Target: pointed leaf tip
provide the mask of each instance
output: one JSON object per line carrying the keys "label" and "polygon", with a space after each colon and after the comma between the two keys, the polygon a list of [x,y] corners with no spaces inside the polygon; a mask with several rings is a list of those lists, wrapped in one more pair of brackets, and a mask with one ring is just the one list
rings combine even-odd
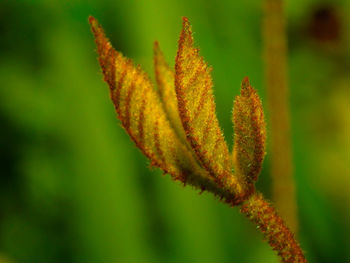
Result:
{"label": "pointed leaf tip", "polygon": [[243,78],[241,85],[241,95],[247,97],[250,95],[252,87],[251,89],[251,86],[249,80],[249,79],[247,76]]}
{"label": "pointed leaf tip", "polygon": [[95,38],[97,34],[102,33],[103,33],[103,30],[96,19],[92,16],[89,16],[88,21],[89,19],[89,23],[93,32],[95,36]]}
{"label": "pointed leaf tip", "polygon": [[[154,59],[154,63],[156,62],[159,57],[162,57],[163,59],[163,54],[160,48],[160,45],[158,41],[154,41],[153,48]],[[165,64],[165,61],[161,61],[164,62]],[[157,73],[156,74],[157,76]]]}
{"label": "pointed leaf tip", "polygon": [[191,34],[191,25],[188,18],[187,17],[183,17],[183,31],[184,31]]}
{"label": "pointed leaf tip", "polygon": [[247,76],[245,76],[242,81],[242,87],[246,87],[250,86],[249,77]]}
{"label": "pointed leaf tip", "polygon": [[188,19],[187,17],[183,17],[183,22],[182,29],[179,41],[179,48],[183,49],[182,48],[182,47],[188,45],[186,46],[190,46],[193,44],[193,40],[191,24],[190,24]]}
{"label": "pointed leaf tip", "polygon": [[159,43],[156,39],[156,41],[154,41],[154,49],[159,49]]}
{"label": "pointed leaf tip", "polygon": [[96,20],[93,16],[89,16],[88,18],[89,22],[91,25],[95,22],[96,22]]}

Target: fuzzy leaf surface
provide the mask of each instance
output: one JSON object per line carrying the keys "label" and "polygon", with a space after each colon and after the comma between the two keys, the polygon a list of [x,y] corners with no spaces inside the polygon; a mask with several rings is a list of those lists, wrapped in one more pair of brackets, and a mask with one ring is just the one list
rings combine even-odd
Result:
{"label": "fuzzy leaf surface", "polygon": [[205,167],[211,176],[217,180],[223,187],[232,188],[238,193],[242,192],[241,185],[238,183],[237,178],[232,175],[232,164],[227,145],[217,119],[215,111],[215,105],[212,87],[211,69],[199,54],[199,49],[193,46],[193,41],[192,30],[187,18],[184,17],[182,30],[178,44],[178,50],[176,58],[175,71],[175,85],[180,115],[181,120],[188,140],[202,166]]}
{"label": "fuzzy leaf surface", "polygon": [[262,167],[262,163],[264,158],[265,152],[266,128],[262,106],[260,99],[255,90],[251,86],[247,77],[242,81],[241,92],[240,96],[237,96],[234,103],[233,117],[234,129],[234,145],[233,156],[236,173],[242,175],[249,184],[254,183],[257,179]]}
{"label": "fuzzy leaf surface", "polygon": [[[90,17],[89,20],[96,42],[100,65],[104,76],[104,80],[108,83],[110,91],[110,95],[116,109],[117,115],[121,122],[123,127],[137,146],[150,160],[152,165],[160,168],[166,173],[170,174],[175,180],[179,180],[185,184],[190,184],[201,190],[206,190],[211,192],[223,199],[225,201],[233,204],[237,203],[237,196],[231,192],[218,186],[214,179],[210,176],[208,172],[200,166],[193,152],[188,149],[174,129],[179,123],[176,124],[176,111],[175,104],[176,100],[171,102],[173,105],[164,105],[168,102],[163,100],[172,94],[171,88],[166,85],[171,85],[171,73],[165,65],[162,57],[158,53],[155,58],[159,60],[156,70],[160,70],[165,75],[161,77],[159,75],[157,80],[161,87],[162,91],[158,92],[155,90],[147,75],[142,71],[140,67],[135,67],[132,62],[114,49],[109,41],[106,37],[102,28],[94,18]],[[165,112],[169,110],[169,116]]]}

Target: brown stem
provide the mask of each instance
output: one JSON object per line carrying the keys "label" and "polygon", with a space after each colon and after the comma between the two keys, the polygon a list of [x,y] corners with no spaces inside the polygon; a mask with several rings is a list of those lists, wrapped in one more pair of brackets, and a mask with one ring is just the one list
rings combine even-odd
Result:
{"label": "brown stem", "polygon": [[249,218],[253,223],[257,225],[258,229],[261,231],[271,247],[275,250],[280,257],[282,262],[294,263],[297,262],[307,262],[299,245],[295,239],[293,234],[290,230],[285,224],[281,217],[277,214],[274,208],[263,198],[262,194],[258,193],[254,193],[247,201],[245,201],[241,207],[241,212]]}
{"label": "brown stem", "polygon": [[264,42],[265,76],[266,87],[267,89],[270,123],[271,167],[271,173],[273,184],[273,198],[277,208],[295,234],[297,230],[297,213],[295,193],[295,185],[293,175],[292,154],[290,138],[290,126],[289,97],[289,93],[287,77],[287,39],[285,27],[286,22],[284,12],[283,0],[264,0],[263,38]]}

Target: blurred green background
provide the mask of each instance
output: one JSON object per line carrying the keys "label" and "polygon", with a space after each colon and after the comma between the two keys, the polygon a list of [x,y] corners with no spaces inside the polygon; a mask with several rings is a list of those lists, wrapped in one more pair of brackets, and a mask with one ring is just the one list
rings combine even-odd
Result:
{"label": "blurred green background", "polygon": [[[88,15],[94,15],[104,27],[114,46],[143,67],[153,78],[152,57],[152,42],[157,39],[172,66],[174,62],[182,16],[188,16],[194,28],[196,42],[201,48],[201,53],[212,66],[218,116],[230,147],[232,143],[231,111],[234,96],[238,94],[241,78],[248,75],[261,96],[266,110],[266,92],[264,88],[261,29],[261,1],[149,0],[57,1],[20,1],[0,0],[0,259],[0,263],[35,262],[201,262],[278,262],[277,258],[251,223],[236,210],[219,202],[211,196],[173,182],[168,175],[162,176],[160,170],[149,170],[147,161],[128,138],[115,117],[114,109],[96,59],[95,46],[88,22]],[[287,5],[289,48],[289,66],[294,162],[300,223],[299,239],[310,262],[350,262],[350,122],[350,32],[349,28],[350,1],[334,1],[288,0]],[[269,153],[257,186],[266,196],[270,198]]]}

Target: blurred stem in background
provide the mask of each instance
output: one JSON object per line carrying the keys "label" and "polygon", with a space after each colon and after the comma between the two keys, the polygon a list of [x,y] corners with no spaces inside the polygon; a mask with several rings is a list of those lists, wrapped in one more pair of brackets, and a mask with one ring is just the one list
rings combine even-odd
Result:
{"label": "blurred stem in background", "polygon": [[273,182],[273,197],[275,204],[281,215],[286,221],[292,231],[296,233],[298,228],[296,200],[295,195],[295,185],[293,176],[292,153],[291,146],[289,100],[289,94],[287,76],[287,48],[286,23],[284,13],[284,4],[283,0],[265,0],[263,4],[263,13],[264,11],[263,26],[264,55],[265,65],[265,83],[267,91],[270,123],[271,165],[271,174]]}

